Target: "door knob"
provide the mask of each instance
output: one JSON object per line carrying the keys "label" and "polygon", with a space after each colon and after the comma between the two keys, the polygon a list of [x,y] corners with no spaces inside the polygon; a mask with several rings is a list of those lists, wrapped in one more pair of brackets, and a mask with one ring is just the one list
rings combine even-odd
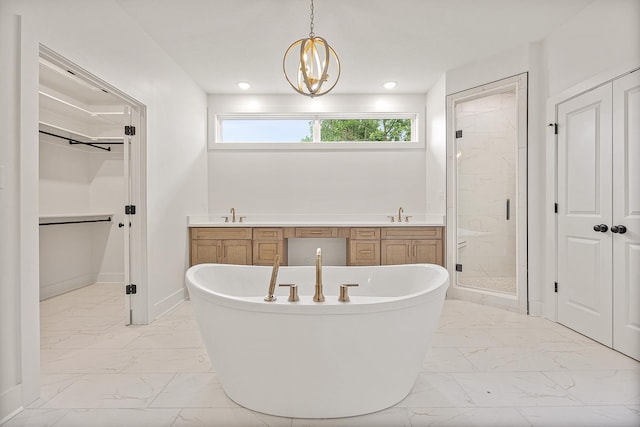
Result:
{"label": "door knob", "polygon": [[616,226],[612,226],[611,228],[611,232],[614,233],[624,234],[627,230],[625,226],[623,225],[618,225]]}
{"label": "door knob", "polygon": [[124,224],[123,223],[119,223],[118,226],[120,228],[124,227]]}
{"label": "door knob", "polygon": [[604,232],[608,231],[608,226],[605,224],[598,224],[600,225],[596,225],[593,227],[594,231],[601,232],[605,233]]}

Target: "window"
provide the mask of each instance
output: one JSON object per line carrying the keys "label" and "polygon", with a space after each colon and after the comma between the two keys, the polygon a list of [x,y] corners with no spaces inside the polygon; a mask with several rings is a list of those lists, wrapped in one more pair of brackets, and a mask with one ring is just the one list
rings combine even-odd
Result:
{"label": "window", "polygon": [[290,148],[311,148],[306,145],[321,149],[323,145],[371,146],[391,145],[396,148],[401,144],[416,147],[417,139],[417,119],[415,114],[377,114],[321,115],[259,115],[253,114],[231,115],[218,115],[215,120],[216,134],[214,145],[221,149],[223,145],[249,145],[260,148],[276,148],[273,144],[286,145]]}

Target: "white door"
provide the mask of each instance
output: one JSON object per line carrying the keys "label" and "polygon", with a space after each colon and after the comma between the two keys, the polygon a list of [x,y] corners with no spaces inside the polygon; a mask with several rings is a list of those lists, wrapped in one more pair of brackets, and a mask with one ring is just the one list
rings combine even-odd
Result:
{"label": "white door", "polygon": [[640,361],[640,70],[614,81],[613,86],[613,217],[612,225],[613,255],[613,289],[614,306],[613,347],[618,350]]}
{"label": "white door", "polygon": [[611,83],[597,88],[557,105],[558,134],[558,321],[563,324],[608,346],[612,346],[612,267],[611,263],[612,241],[611,225],[612,215],[612,168],[611,164],[612,150],[612,114]]}

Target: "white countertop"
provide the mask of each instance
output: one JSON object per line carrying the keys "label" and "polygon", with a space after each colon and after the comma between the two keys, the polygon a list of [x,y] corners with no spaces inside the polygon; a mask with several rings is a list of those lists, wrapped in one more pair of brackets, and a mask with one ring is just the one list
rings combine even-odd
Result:
{"label": "white countertop", "polygon": [[[387,217],[393,215],[397,221],[397,214],[345,215],[306,215],[280,214],[276,215],[254,214],[245,214],[241,212],[236,212],[236,223],[231,222],[231,214],[227,213],[204,215],[196,215],[188,216],[188,227],[321,227],[386,227],[405,226],[409,227],[428,226],[444,226],[444,215],[421,214],[413,215],[409,213],[409,221],[405,223],[405,215],[402,216],[403,222],[393,222]],[[241,216],[245,217],[242,222],[238,222]],[[229,217],[229,222],[225,222],[225,217]]]}

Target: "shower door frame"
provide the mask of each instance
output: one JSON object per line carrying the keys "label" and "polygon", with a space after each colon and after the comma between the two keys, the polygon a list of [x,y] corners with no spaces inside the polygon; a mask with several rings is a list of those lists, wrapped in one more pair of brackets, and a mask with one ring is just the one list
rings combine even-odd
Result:
{"label": "shower door frame", "polygon": [[[527,246],[527,136],[528,72],[448,95],[446,99],[447,125],[447,242],[446,264],[451,278],[451,285],[448,292],[450,297],[491,305],[504,307],[524,313],[528,313],[528,280],[527,267],[528,263]],[[517,178],[516,193],[516,295],[503,294],[475,288],[459,286],[456,268],[458,261],[457,234],[457,176],[456,151],[456,118],[455,109],[457,104],[507,91],[512,88],[516,90],[517,121],[516,174]]]}

